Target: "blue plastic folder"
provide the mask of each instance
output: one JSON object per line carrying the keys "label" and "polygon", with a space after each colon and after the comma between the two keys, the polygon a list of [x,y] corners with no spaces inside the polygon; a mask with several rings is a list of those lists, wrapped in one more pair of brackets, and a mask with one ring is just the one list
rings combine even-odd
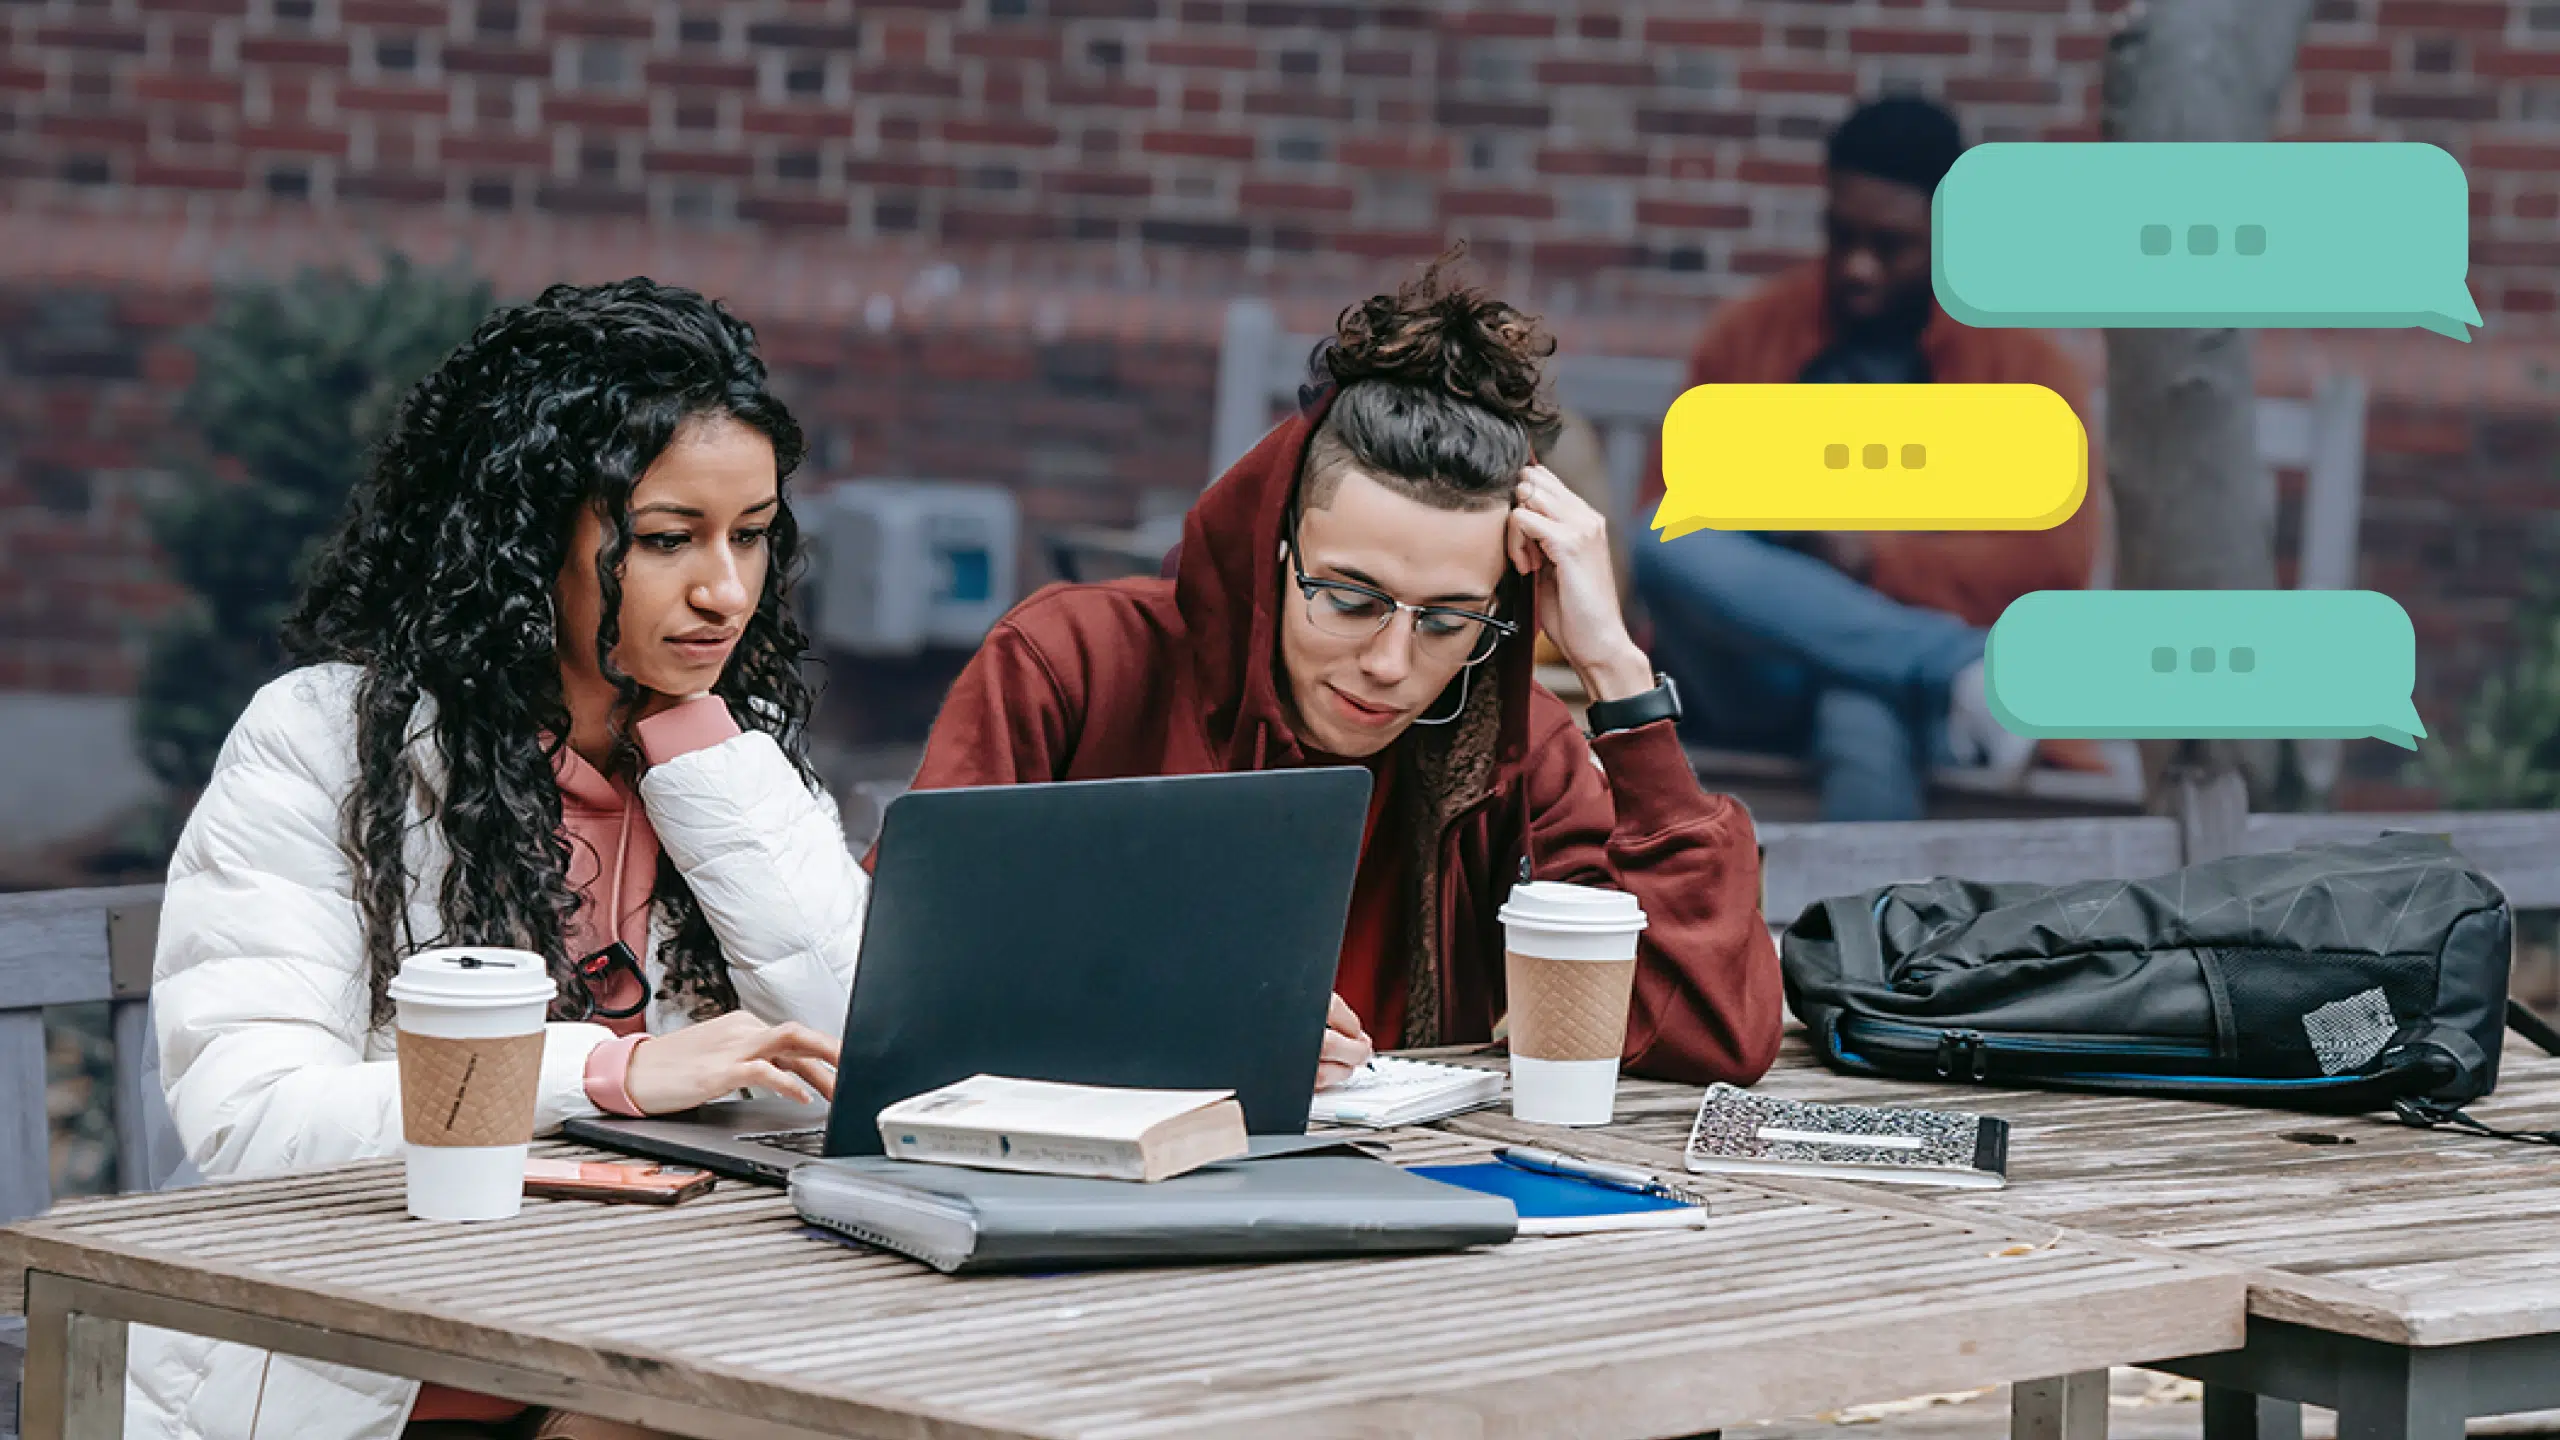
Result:
{"label": "blue plastic folder", "polygon": [[1576,1234],[1628,1229],[1693,1228],[1704,1225],[1709,1213],[1704,1206],[1493,1162],[1464,1165],[1410,1167],[1410,1174],[1511,1200],[1519,1215],[1521,1236]]}

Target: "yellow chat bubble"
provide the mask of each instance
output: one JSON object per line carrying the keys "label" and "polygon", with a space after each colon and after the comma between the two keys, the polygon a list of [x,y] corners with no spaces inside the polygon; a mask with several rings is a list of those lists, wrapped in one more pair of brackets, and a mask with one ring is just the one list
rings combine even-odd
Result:
{"label": "yellow chat bubble", "polygon": [[1667,541],[1696,530],[2034,530],[2055,527],[2076,512],[2088,490],[2088,444],[2080,419],[2056,391],[2034,384],[1710,384],[1690,388],[1673,403],[1663,423],[1665,497],[1651,524]]}

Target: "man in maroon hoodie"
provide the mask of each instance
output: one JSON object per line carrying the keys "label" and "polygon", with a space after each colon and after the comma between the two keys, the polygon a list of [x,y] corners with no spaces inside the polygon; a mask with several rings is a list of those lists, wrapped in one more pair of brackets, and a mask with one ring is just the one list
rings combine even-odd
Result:
{"label": "man in maroon hoodie", "polygon": [[[1320,360],[1327,384],[1207,491],[1188,516],[1175,576],[1045,588],[995,626],[944,702],[915,783],[918,788],[1363,764],[1375,778],[1319,1083],[1338,1081],[1378,1044],[1404,1048],[1486,1040],[1505,1009],[1501,903],[1513,883],[1530,878],[1611,886],[1634,893],[1648,915],[1624,1054],[1631,1070],[1668,1079],[1751,1083],[1772,1061],[1780,1033],[1780,975],[1759,906],[1759,864],[1751,819],[1736,801],[1701,791],[1674,731],[1678,700],[1627,635],[1601,517],[1533,459],[1530,437],[1554,420],[1538,379],[1550,342],[1511,307],[1446,283],[1437,267],[1416,284],[1348,311]],[[1561,702],[1533,682],[1531,638],[1542,624],[1595,697],[1588,741]]]}

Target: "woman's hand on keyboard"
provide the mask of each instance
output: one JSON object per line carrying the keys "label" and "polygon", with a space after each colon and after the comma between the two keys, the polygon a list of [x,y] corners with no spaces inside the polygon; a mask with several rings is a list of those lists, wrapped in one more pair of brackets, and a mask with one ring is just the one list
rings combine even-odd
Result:
{"label": "woman's hand on keyboard", "polygon": [[1375,1048],[1354,1010],[1336,993],[1331,998],[1316,1081],[1317,1090],[1328,1089],[1343,1082],[1374,1056]]}
{"label": "woman's hand on keyboard", "polygon": [[719,1018],[647,1039],[632,1050],[625,1087],[634,1105],[646,1115],[684,1111],[748,1088],[766,1089],[803,1102],[832,1097],[839,1043],[795,1022],[772,1026],[745,1012],[733,1012]]}

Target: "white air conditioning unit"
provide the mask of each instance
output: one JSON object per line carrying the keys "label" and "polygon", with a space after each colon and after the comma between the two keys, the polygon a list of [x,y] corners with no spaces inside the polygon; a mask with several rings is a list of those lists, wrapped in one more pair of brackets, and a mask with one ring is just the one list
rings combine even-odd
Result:
{"label": "white air conditioning unit", "polygon": [[1013,603],[1020,529],[1018,507],[1009,488],[988,484],[859,479],[824,490],[807,509],[822,561],[817,568],[816,629],[822,643],[864,656],[915,655],[929,646],[974,647]]}

